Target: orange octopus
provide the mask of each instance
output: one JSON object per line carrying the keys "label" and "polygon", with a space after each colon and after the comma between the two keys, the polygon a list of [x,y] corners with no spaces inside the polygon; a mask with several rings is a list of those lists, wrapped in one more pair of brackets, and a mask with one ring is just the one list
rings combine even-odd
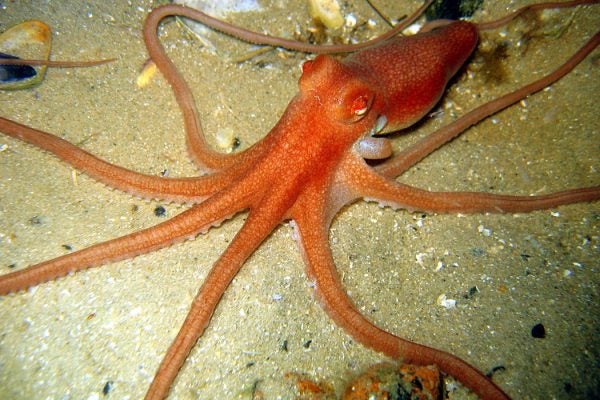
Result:
{"label": "orange octopus", "polygon": [[[400,183],[394,179],[470,126],[556,81],[569,72],[600,44],[600,32],[595,35],[565,63],[552,73],[516,91],[475,109],[451,124],[393,155],[390,140],[380,135],[411,126],[431,111],[443,94],[447,84],[471,55],[478,42],[479,30],[493,25],[441,21],[412,37],[397,37],[369,46],[341,60],[323,54],[303,64],[298,93],[291,101],[278,123],[263,139],[245,151],[226,156],[210,149],[204,138],[191,92],[160,44],[156,33],[159,22],[167,16],[178,15],[210,22],[202,13],[179,6],[169,5],[152,10],[146,21],[144,36],[151,58],[171,85],[183,113],[189,153],[199,168],[210,171],[210,175],[187,178],[170,178],[145,175],[110,164],[56,136],[0,117],[0,131],[50,152],[74,167],[106,185],[141,197],[193,204],[188,210],[160,224],[4,275],[0,279],[0,294],[5,295],[65,276],[70,273],[143,254],[195,237],[239,212],[249,211],[245,223],[208,274],[190,307],[187,317],[165,356],[146,395],[147,400],[165,398],[191,350],[202,335],[223,294],[244,263],[282,221],[292,221],[317,296],[332,319],[358,341],[392,358],[422,365],[435,364],[485,399],[508,399],[508,395],[480,371],[454,355],[406,340],[379,328],[362,315],[347,295],[338,276],[328,243],[329,226],[342,207],[359,199],[373,200],[397,208],[437,213],[526,212],[600,199],[600,185],[535,196],[514,196],[475,192],[432,192]],[[254,37],[212,20],[213,26],[251,41],[269,42],[270,38]],[[562,2],[560,6],[597,3],[593,1]],[[365,159],[384,160],[372,167]],[[274,44],[295,47],[284,41]]]}

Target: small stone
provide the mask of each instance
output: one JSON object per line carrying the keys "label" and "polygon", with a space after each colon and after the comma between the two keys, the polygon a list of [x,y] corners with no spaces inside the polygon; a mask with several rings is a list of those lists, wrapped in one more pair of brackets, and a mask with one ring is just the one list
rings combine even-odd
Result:
{"label": "small stone", "polygon": [[154,210],[154,212],[155,216],[159,217],[163,217],[166,216],[166,209],[162,206],[157,206]]}
{"label": "small stone", "polygon": [[539,338],[540,339],[545,338],[545,328],[543,324],[539,323],[535,325],[534,325],[531,331],[531,335],[535,338]]}

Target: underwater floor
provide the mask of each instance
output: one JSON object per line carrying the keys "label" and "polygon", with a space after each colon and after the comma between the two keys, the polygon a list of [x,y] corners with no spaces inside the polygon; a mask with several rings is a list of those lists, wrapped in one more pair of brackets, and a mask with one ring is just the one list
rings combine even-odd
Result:
{"label": "underwater floor", "polygon": [[[453,353],[484,371],[503,365],[493,378],[515,399],[582,399],[600,396],[599,275],[599,203],[583,204],[519,215],[424,215],[360,202],[343,210],[333,224],[330,241],[343,282],[360,310],[377,325],[400,336]],[[240,228],[246,216],[241,214],[197,239],[143,256],[75,274],[0,300],[0,399],[141,399],[206,273]],[[134,83],[147,56],[140,33],[145,15],[160,2],[139,0],[94,2],[21,0],[0,2],[0,32],[26,19],[42,19],[54,29],[53,60],[84,60],[116,57],[115,62],[92,69],[50,69],[42,85],[34,89],[0,93],[0,115],[58,135],[115,164],[153,175],[190,176],[198,174],[186,154],[181,117],[168,85],[158,74],[149,85],[141,89]],[[386,358],[356,343],[330,320],[315,299],[289,224],[279,227],[246,264],[225,295],[209,327],[188,358],[171,392],[171,399],[250,398],[259,391],[267,399],[294,399],[294,384],[283,376],[289,371],[332,384],[339,393],[353,375]],[[598,50],[567,77],[541,93],[478,125],[413,168],[400,180],[426,189],[531,194],[599,184],[600,124],[596,99],[600,89]],[[0,135],[0,273],[32,264],[161,222],[154,210],[161,205],[169,218],[186,207],[143,200],[104,187],[36,148]],[[161,27],[161,39],[193,88],[209,142],[220,132],[233,132],[245,149],[269,131],[296,89],[303,55],[275,50],[238,65],[233,60],[247,52],[250,46],[219,35],[206,35],[215,48],[209,51],[179,24],[170,22]],[[530,18],[502,31],[503,58],[469,67],[452,85],[434,117],[394,142],[401,147],[475,106],[543,75],[571,54],[600,26],[598,7],[545,13],[541,30],[530,31],[538,19]],[[306,31],[309,21],[305,1],[260,1],[264,11],[229,18],[243,26],[280,35]],[[485,1],[475,20],[491,20],[529,1]],[[375,20],[374,32],[387,29],[363,1],[346,1],[344,9],[360,21]],[[412,12],[419,2],[380,1],[379,9],[396,17]],[[545,328],[545,339],[532,338],[531,328],[540,322]],[[438,305],[441,294],[457,302],[453,309]],[[498,46],[499,33],[490,33],[484,47]],[[360,37],[372,34],[367,28],[355,33]]]}

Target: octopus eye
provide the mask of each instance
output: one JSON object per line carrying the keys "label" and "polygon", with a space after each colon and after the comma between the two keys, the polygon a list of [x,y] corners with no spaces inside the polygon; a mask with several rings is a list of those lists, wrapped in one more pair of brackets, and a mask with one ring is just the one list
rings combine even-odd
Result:
{"label": "octopus eye", "polygon": [[366,95],[362,95],[354,99],[351,106],[351,113],[358,117],[361,117],[366,114],[367,111],[369,106],[369,99]]}
{"label": "octopus eye", "polygon": [[363,89],[361,90],[352,90],[344,96],[341,102],[340,119],[347,123],[353,123],[362,119],[369,111],[373,102],[373,95],[368,91]]}

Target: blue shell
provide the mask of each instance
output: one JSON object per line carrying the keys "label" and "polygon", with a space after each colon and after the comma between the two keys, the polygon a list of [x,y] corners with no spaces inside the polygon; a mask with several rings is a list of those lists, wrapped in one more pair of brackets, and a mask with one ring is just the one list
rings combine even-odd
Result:
{"label": "blue shell", "polygon": [[[0,83],[5,83],[23,81],[31,78],[37,75],[36,71],[33,67],[26,65],[3,65],[0,60]],[[4,53],[0,52],[0,58],[19,59],[18,57]]]}

